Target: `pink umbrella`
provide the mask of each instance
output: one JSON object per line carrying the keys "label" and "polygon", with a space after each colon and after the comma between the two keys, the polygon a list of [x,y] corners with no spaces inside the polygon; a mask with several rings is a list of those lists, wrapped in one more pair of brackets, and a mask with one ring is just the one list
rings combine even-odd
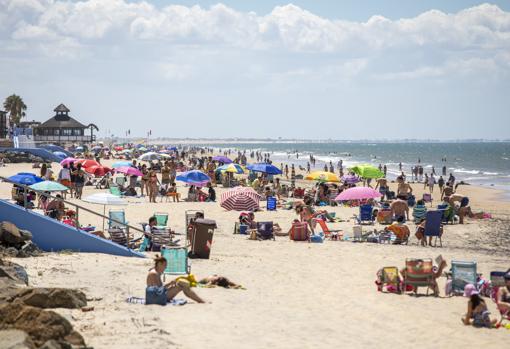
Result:
{"label": "pink umbrella", "polygon": [[335,201],[342,201],[359,200],[370,199],[381,198],[382,194],[375,190],[369,187],[354,187],[344,191],[338,195],[335,199]]}
{"label": "pink umbrella", "polygon": [[71,158],[73,157],[68,157],[66,158],[60,162],[60,165],[65,166],[63,165],[68,165],[72,162],[75,162],[79,159]]}
{"label": "pink umbrella", "polygon": [[115,172],[119,173],[123,173],[127,175],[134,176],[143,176],[142,172],[137,169],[133,167],[127,166],[123,166],[115,169]]}

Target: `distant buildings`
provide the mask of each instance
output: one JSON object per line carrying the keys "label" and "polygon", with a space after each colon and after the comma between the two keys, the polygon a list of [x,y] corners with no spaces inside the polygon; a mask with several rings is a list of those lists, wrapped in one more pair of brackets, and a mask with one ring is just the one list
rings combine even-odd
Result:
{"label": "distant buildings", "polygon": [[[54,109],[55,115],[51,118],[39,125],[33,121],[30,126],[33,130],[33,138],[36,143],[53,143],[57,144],[70,143],[90,143],[95,141],[96,139],[94,132],[99,130],[96,125],[90,124],[86,126],[69,115],[70,110],[63,104],[61,104]],[[86,134],[86,130],[90,130],[89,134]]]}

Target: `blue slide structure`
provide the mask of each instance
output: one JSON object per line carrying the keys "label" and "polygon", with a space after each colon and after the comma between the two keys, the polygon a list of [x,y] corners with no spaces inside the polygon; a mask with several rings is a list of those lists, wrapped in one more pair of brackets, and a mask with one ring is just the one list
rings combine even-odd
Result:
{"label": "blue slide structure", "polygon": [[121,256],[134,257],[146,257],[143,254],[99,237],[93,235],[70,226],[48,217],[3,200],[0,200],[0,221],[8,221],[16,225],[18,228],[30,231],[33,237],[33,241],[44,251],[54,251],[69,250],[79,252],[84,252],[101,253]]}

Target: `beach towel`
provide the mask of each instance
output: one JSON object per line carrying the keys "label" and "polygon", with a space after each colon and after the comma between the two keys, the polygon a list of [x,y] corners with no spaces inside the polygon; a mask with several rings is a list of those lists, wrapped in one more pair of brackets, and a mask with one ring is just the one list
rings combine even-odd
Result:
{"label": "beach towel", "polygon": [[[131,296],[126,299],[127,304],[128,303],[135,304],[145,304],[145,298]],[[183,299],[172,299],[171,301],[167,302],[167,305],[180,306],[185,305],[187,302],[187,300]]]}

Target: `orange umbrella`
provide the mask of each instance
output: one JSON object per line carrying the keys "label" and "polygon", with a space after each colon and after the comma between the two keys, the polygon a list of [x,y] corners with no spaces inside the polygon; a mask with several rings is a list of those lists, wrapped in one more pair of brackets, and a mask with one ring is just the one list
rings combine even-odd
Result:
{"label": "orange umbrella", "polygon": [[108,167],[98,166],[89,166],[91,167],[86,167],[84,168],[85,172],[90,173],[88,174],[93,174],[94,176],[98,176],[102,177],[103,176],[107,173],[111,171],[112,170]]}

